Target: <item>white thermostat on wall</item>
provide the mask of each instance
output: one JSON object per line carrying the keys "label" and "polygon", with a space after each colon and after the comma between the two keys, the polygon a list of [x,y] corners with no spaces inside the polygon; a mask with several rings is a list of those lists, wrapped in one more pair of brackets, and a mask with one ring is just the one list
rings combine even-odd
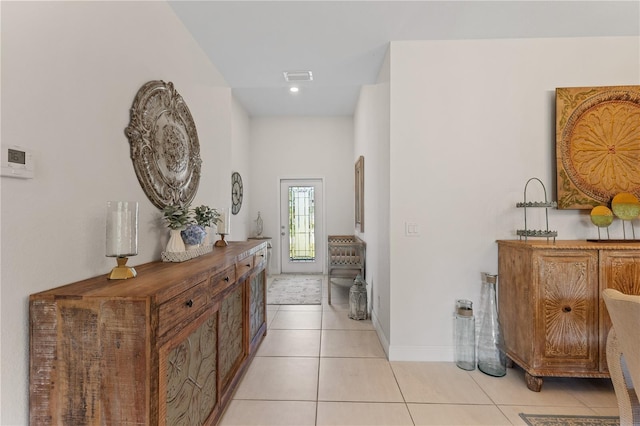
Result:
{"label": "white thermostat on wall", "polygon": [[31,151],[18,146],[8,145],[2,145],[1,171],[0,175],[9,177],[30,179],[34,177],[34,173],[33,160]]}

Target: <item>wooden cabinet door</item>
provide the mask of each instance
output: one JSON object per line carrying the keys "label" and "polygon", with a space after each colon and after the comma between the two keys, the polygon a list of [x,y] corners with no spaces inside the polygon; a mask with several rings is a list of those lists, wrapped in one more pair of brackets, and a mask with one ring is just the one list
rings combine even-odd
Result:
{"label": "wooden cabinet door", "polygon": [[160,367],[159,378],[160,383],[159,390],[159,425],[182,425],[186,424],[197,426],[210,423],[215,415],[214,411],[219,411],[220,397],[218,386],[217,367],[216,362],[218,349],[217,345],[218,335],[217,329],[218,321],[217,313],[208,311],[193,322],[192,326],[184,330],[161,348],[159,356]]}
{"label": "wooden cabinet door", "polygon": [[566,373],[572,371],[597,371],[599,350],[598,333],[598,255],[596,250],[547,250],[535,252],[533,260],[533,275],[535,292],[534,299],[537,335],[535,339],[535,367],[550,372],[557,370]]}
{"label": "wooden cabinet door", "polygon": [[[600,250],[600,293],[606,288],[612,288],[626,294],[640,295],[640,251],[634,250]],[[608,371],[606,360],[606,343],[609,330],[611,326],[611,321],[602,297],[599,298],[600,316],[600,357],[601,361],[600,366],[601,371],[606,372]]]}
{"label": "wooden cabinet door", "polygon": [[219,365],[220,388],[223,393],[234,377],[236,372],[247,355],[247,350],[244,337],[246,328],[245,317],[245,281],[239,283],[230,291],[225,295],[221,303],[219,314]]}
{"label": "wooden cabinet door", "polygon": [[253,352],[260,340],[260,336],[266,328],[266,274],[264,266],[260,271],[252,275],[249,280],[249,336],[250,352]]}

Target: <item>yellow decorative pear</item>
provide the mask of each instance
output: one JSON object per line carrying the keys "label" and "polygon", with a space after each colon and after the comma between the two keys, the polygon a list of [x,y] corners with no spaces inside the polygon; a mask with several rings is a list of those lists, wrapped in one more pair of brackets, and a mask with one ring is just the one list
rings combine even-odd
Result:
{"label": "yellow decorative pear", "polygon": [[613,199],[611,204],[613,213],[619,218],[623,220],[632,220],[637,218],[640,214],[640,202],[636,196],[630,193],[618,193]]}

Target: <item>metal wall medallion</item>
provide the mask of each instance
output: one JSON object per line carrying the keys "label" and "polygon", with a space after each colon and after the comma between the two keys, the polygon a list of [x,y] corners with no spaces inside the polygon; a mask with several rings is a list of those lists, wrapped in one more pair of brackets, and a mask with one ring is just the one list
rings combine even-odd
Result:
{"label": "metal wall medallion", "polygon": [[194,198],[198,188],[201,172],[200,148],[195,124],[188,107],[171,82],[156,80],[149,82],[142,86],[136,95],[130,113],[130,122],[125,131],[130,143],[130,154],[137,177],[149,200],[157,207],[161,209],[169,205],[188,205]]}

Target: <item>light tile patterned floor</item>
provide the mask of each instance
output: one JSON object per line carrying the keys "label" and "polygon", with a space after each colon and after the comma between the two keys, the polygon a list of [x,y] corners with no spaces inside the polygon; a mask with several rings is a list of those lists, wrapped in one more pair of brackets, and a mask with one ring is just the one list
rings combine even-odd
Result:
{"label": "light tile patterned floor", "polygon": [[370,320],[356,321],[348,318],[348,286],[333,286],[332,291],[333,305],[327,305],[325,275],[323,304],[305,306],[267,305],[268,332],[220,423],[225,426],[276,425],[362,425],[525,425],[518,415],[522,412],[548,414],[601,415],[619,415],[612,383],[607,379],[573,379],[545,378],[542,393],[531,392],[526,388],[523,371],[519,368],[509,369],[506,377],[498,378],[490,377],[478,371],[465,371],[448,362],[388,362]]}

